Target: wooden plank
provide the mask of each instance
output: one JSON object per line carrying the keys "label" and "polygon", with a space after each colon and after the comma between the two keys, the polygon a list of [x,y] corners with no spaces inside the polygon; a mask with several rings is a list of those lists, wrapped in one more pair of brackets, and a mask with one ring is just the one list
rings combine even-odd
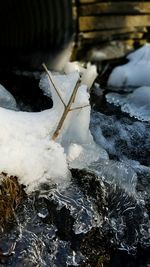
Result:
{"label": "wooden plank", "polygon": [[150,15],[136,15],[138,16],[131,15],[125,16],[127,15],[115,15],[117,16],[110,15],[109,17],[107,16],[96,16],[98,17],[91,16],[79,17],[79,31],[91,31],[98,30],[103,29],[101,30],[110,29],[114,29],[126,27],[131,27],[146,26],[150,26]]}
{"label": "wooden plank", "polygon": [[106,43],[106,41],[123,40],[128,40],[130,39],[135,40],[142,39],[143,37],[143,33],[142,33],[136,32],[138,33],[127,33],[116,35],[118,34],[113,35],[109,35],[102,33],[104,34],[99,35],[99,38],[95,39],[91,38],[86,38],[86,37],[83,33],[80,38],[82,38],[81,41],[83,45],[87,44],[96,45],[94,44],[99,44],[105,41]]}
{"label": "wooden plank", "polygon": [[[98,3],[103,2],[117,2],[115,1],[119,2],[123,2],[123,0],[110,0],[112,1],[106,0],[77,0],[79,4],[85,4],[96,3],[100,2]],[[126,0],[124,1],[133,2],[137,2],[137,0]],[[143,0],[139,0],[139,2],[145,1]],[[145,2],[150,2],[149,0]]]}
{"label": "wooden plank", "polygon": [[116,35],[130,33],[143,33],[147,32],[147,29],[144,27],[131,27],[133,28],[129,27],[131,28],[124,28],[112,30],[108,30],[104,31],[103,30],[99,31],[89,32],[85,32],[81,33],[84,39],[98,39],[102,36],[105,36]]}
{"label": "wooden plank", "polygon": [[86,41],[90,40],[94,42],[94,41],[99,42],[97,41],[108,40],[114,38],[118,38],[119,35],[121,37],[119,38],[126,36],[130,36],[129,40],[130,38],[131,40],[131,35],[133,39],[138,38],[142,38],[144,32],[146,32],[145,30],[141,31],[135,28],[125,28],[121,29],[111,30],[103,31],[85,32],[84,32],[80,34],[80,37]]}
{"label": "wooden plank", "polygon": [[82,4],[93,3],[98,2],[98,0],[80,0],[78,1]]}
{"label": "wooden plank", "polygon": [[94,15],[103,14],[142,14],[146,14],[150,13],[150,3],[148,2],[129,2],[126,1],[122,2],[115,2],[97,3],[85,5],[81,5],[79,8],[79,15],[82,16]]}

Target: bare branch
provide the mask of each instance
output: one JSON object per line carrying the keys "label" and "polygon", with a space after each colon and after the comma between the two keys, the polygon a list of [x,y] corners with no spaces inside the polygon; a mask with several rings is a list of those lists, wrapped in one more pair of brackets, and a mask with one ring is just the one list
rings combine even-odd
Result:
{"label": "bare branch", "polygon": [[88,104],[80,107],[72,108],[68,111],[72,111],[81,109],[91,106]]}
{"label": "bare branch", "polygon": [[57,138],[63,126],[65,120],[67,116],[69,111],[70,111],[71,106],[75,99],[78,89],[80,85],[80,81],[78,80],[74,89],[71,96],[69,101],[63,113],[61,118],[55,131],[52,137],[52,141],[53,140],[55,141]]}
{"label": "bare branch", "polygon": [[52,76],[50,72],[47,68],[44,62],[42,65],[46,72],[48,76],[49,80],[52,84],[56,92],[64,106],[66,109],[66,105],[57,87]]}

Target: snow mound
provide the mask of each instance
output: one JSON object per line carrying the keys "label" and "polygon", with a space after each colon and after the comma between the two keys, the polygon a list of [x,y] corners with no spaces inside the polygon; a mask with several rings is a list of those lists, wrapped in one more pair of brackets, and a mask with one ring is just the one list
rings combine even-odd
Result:
{"label": "snow mound", "polygon": [[150,84],[150,74],[149,76],[150,70],[150,44],[146,44],[141,48],[130,54],[129,54],[127,58],[130,61],[126,64],[121,66],[116,67],[112,72],[108,80],[108,86],[117,87],[127,87],[131,86],[132,87],[149,86]]}
{"label": "snow mound", "polygon": [[133,93],[129,94],[126,96],[115,93],[110,93],[106,95],[107,102],[112,103],[117,106],[121,106],[121,110],[124,112],[129,113],[130,117],[134,117],[142,121],[150,121],[150,87],[148,87],[144,86],[146,87],[141,87],[135,90]]}
{"label": "snow mound", "polygon": [[50,131],[50,111],[47,111],[39,113],[35,113],[17,112],[4,109],[0,107],[0,122],[1,126],[0,137],[0,150],[1,154],[0,161],[0,172],[5,172],[11,175],[15,175],[19,177],[21,182],[22,183],[32,188],[40,183],[43,183],[50,179],[54,183],[59,183],[63,182],[68,179],[68,168],[66,160],[66,156],[63,149],[60,144],[50,141],[50,137],[48,135]]}
{"label": "snow mound", "polygon": [[[13,111],[8,109],[0,108],[0,123],[1,127],[0,136],[0,150],[1,154],[0,163],[0,172],[5,172],[10,175],[19,176],[21,183],[26,185],[32,190],[41,183],[48,181],[59,184],[63,187],[70,179],[70,173],[68,167],[68,162],[71,167],[74,161],[77,168],[78,164],[81,168],[100,158],[104,158],[108,159],[108,155],[106,151],[95,145],[93,138],[89,130],[90,116],[91,108],[89,104],[89,95],[86,85],[81,85],[78,90],[75,100],[71,108],[78,108],[77,109],[69,112],[60,131],[56,142],[53,141],[53,135],[64,112],[64,106],[53,85],[47,82],[47,75],[42,77],[40,84],[48,95],[52,95],[53,103],[53,107],[54,108],[37,113]],[[79,73],[75,72],[67,75],[54,75],[53,79],[65,103],[67,104],[76,84],[79,79]],[[87,106],[83,108],[79,108],[77,107]]]}

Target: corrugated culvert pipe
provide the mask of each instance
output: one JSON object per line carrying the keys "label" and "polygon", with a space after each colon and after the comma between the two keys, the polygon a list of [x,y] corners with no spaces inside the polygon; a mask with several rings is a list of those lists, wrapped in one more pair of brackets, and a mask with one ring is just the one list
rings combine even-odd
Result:
{"label": "corrugated culvert pipe", "polygon": [[43,61],[52,60],[66,45],[71,39],[73,35],[72,0],[5,0],[0,2],[0,67],[12,67],[16,66],[22,68],[40,68]]}

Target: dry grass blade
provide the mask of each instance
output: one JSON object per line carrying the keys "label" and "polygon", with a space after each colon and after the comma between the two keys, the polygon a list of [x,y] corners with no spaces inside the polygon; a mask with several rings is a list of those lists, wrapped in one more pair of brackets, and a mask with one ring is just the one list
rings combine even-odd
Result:
{"label": "dry grass blade", "polygon": [[23,186],[19,184],[17,177],[9,176],[7,174],[1,173],[0,176],[1,183],[0,186],[0,215],[1,213],[0,220],[0,227],[2,227],[2,228],[6,226],[8,221],[15,220],[14,211],[20,203],[24,195],[24,191],[22,187]]}

